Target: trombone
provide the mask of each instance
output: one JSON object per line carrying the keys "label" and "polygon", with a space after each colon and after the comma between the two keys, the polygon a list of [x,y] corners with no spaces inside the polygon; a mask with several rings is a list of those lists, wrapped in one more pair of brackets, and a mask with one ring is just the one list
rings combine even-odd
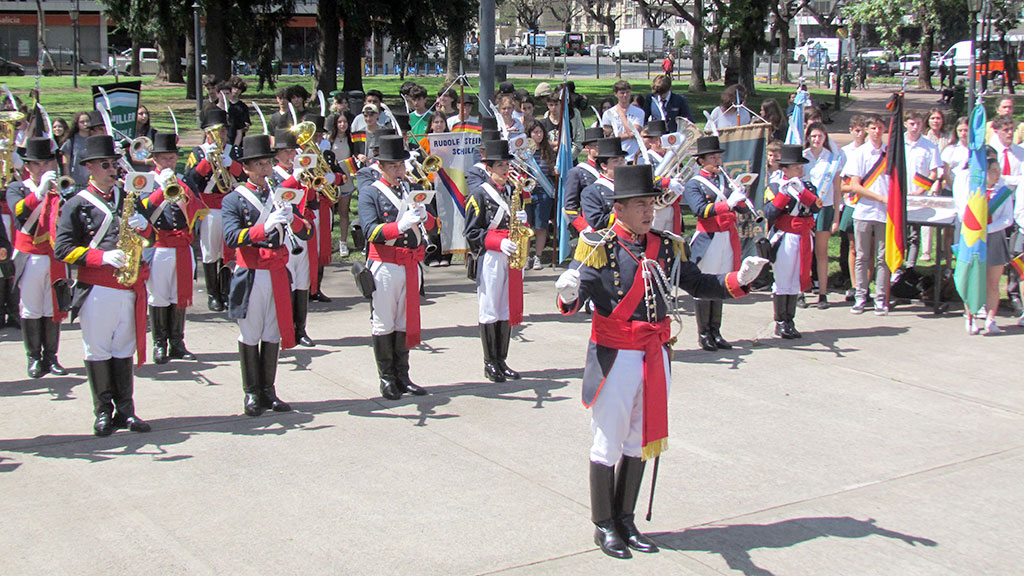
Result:
{"label": "trombone", "polygon": [[412,172],[408,174],[408,179],[410,183],[418,184],[422,189],[427,190],[433,189],[433,183],[430,179],[430,176],[438,172],[441,168],[442,161],[440,157],[435,155],[426,155],[421,163],[417,158],[415,154],[410,156],[410,162],[413,168]]}

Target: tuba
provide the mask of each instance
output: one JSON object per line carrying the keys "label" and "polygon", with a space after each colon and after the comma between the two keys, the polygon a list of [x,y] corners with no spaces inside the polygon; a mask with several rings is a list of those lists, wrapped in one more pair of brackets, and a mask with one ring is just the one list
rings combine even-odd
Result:
{"label": "tuba", "polygon": [[309,121],[304,121],[288,129],[296,134],[296,141],[305,154],[315,155],[317,160],[316,165],[311,171],[310,177],[321,184],[317,187],[330,204],[336,204],[338,197],[338,193],[334,185],[326,184],[326,175],[332,171],[326,161],[319,146],[312,140],[316,133],[316,125]]}
{"label": "tuba", "polygon": [[142,254],[147,243],[129,223],[129,219],[135,214],[135,203],[138,193],[133,190],[128,190],[125,195],[119,227],[119,233],[117,243],[117,249],[122,250],[126,257],[126,263],[124,267],[115,271],[115,279],[124,286],[133,286],[138,280]]}
{"label": "tuba", "polygon": [[509,239],[516,244],[517,250],[509,259],[509,266],[513,269],[520,270],[525,269],[529,252],[529,244],[535,233],[532,229],[518,219],[516,215],[522,210],[523,203],[522,196],[525,189],[522,180],[513,178],[513,184],[514,188],[510,204]]}
{"label": "tuba", "polygon": [[26,117],[23,113],[15,111],[2,111],[0,114],[0,186],[6,187],[11,182],[17,179],[16,171],[14,163],[14,153],[16,146],[15,140],[16,136],[16,124]]}

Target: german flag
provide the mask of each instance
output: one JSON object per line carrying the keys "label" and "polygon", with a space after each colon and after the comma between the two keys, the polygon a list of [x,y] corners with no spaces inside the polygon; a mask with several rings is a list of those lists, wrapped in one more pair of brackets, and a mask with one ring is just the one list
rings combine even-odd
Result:
{"label": "german flag", "polygon": [[351,139],[352,143],[366,143],[366,132],[353,132],[351,135]]}
{"label": "german flag", "polygon": [[913,184],[922,190],[926,192],[931,189],[935,181],[927,176],[919,173],[915,173],[913,179]]}
{"label": "german flag", "polygon": [[465,122],[455,124],[452,131],[455,132],[466,132],[478,134],[482,133],[482,127],[479,123]]}
{"label": "german flag", "polygon": [[354,175],[358,169],[357,163],[355,159],[350,157],[345,159],[341,161],[340,166],[345,172],[348,175]]}
{"label": "german flag", "polygon": [[893,112],[890,122],[887,155],[887,174],[889,181],[887,200],[887,214],[885,252],[886,261],[891,272],[895,272],[903,263],[906,250],[907,206],[907,175],[905,157],[903,106],[903,93],[894,93],[886,107]]}

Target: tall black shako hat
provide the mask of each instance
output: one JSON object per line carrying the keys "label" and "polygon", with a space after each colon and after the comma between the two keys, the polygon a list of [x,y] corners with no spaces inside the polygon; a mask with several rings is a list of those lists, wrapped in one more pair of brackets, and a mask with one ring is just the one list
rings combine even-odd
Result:
{"label": "tall black shako hat", "polygon": [[651,120],[646,127],[646,132],[645,136],[650,137],[659,137],[668,133],[666,124],[664,120]]}
{"label": "tall black shako hat", "polygon": [[614,191],[610,198],[617,201],[631,198],[657,196],[662,193],[655,189],[652,165],[644,165],[627,165],[619,166],[614,169]]}
{"label": "tall black shako hat", "polygon": [[599,127],[589,128],[585,129],[584,135],[582,140],[582,144],[586,145],[595,143],[604,137],[604,133],[603,129]]}
{"label": "tall black shako hat", "polygon": [[491,130],[498,131],[498,126],[497,119],[493,117],[484,116],[480,118],[480,122],[481,130]]}
{"label": "tall black shako hat", "polygon": [[622,148],[620,138],[602,138],[597,141],[597,147],[598,151],[597,156],[597,161],[601,162],[613,157],[625,157],[626,155]]}
{"label": "tall black shako hat", "polygon": [[118,154],[114,150],[114,145],[113,138],[108,135],[89,136],[86,140],[86,151],[84,157],[80,159],[79,163],[84,164],[92,160],[109,159],[117,158]]}
{"label": "tall black shako hat", "polygon": [[724,152],[720,145],[719,138],[713,135],[711,136],[703,136],[697,139],[697,149],[693,156],[699,157],[704,155]]}
{"label": "tall black shako hat", "polygon": [[410,158],[410,153],[406,149],[404,143],[404,137],[396,135],[392,136],[386,136],[382,137],[377,140],[379,151],[375,156],[378,161],[383,162],[402,162]]}
{"label": "tall black shako hat", "polygon": [[228,122],[227,113],[222,109],[218,108],[214,108],[206,111],[202,124],[202,129],[207,130],[215,126],[222,125],[226,126]]}
{"label": "tall black shako hat", "polygon": [[21,155],[24,161],[33,161],[37,162],[55,159],[55,155],[51,148],[51,140],[48,138],[38,137],[28,138],[25,144],[25,153]]}
{"label": "tall black shako hat", "polygon": [[509,151],[509,145],[507,141],[501,140],[493,140],[484,142],[483,151],[484,162],[503,161],[511,161],[513,158]]}
{"label": "tall black shako hat", "polygon": [[152,153],[162,153],[171,152],[178,153],[179,151],[177,144],[178,138],[176,134],[172,133],[157,133],[153,139],[153,146]]}
{"label": "tall black shako hat", "polygon": [[780,157],[777,162],[780,166],[800,164],[805,164],[809,163],[809,160],[803,156],[803,147],[799,145],[791,145],[785,144],[781,146]]}
{"label": "tall black shako hat", "polygon": [[274,146],[274,150],[291,149],[298,148],[296,133],[286,128],[284,129],[278,129],[275,131]]}
{"label": "tall black shako hat", "polygon": [[242,148],[245,154],[239,160],[244,163],[249,161],[273,157],[275,156],[275,152],[272,148],[269,135],[257,135],[247,136],[243,139]]}

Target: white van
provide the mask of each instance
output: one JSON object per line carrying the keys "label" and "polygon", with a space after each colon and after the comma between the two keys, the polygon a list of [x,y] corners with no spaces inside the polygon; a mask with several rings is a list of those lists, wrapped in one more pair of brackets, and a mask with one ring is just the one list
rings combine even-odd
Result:
{"label": "white van", "polygon": [[818,38],[809,38],[805,43],[794,50],[793,58],[796,63],[805,63],[809,62],[813,59],[811,54],[812,50],[819,49],[823,49],[827,50],[828,58],[829,63],[838,61],[840,52],[841,44],[840,39],[833,37],[820,37]]}
{"label": "white van", "polygon": [[970,64],[971,60],[971,44],[970,40],[964,40],[956,43],[949,48],[941,57],[941,62],[948,66],[952,64],[956,66],[960,71],[966,71]]}

